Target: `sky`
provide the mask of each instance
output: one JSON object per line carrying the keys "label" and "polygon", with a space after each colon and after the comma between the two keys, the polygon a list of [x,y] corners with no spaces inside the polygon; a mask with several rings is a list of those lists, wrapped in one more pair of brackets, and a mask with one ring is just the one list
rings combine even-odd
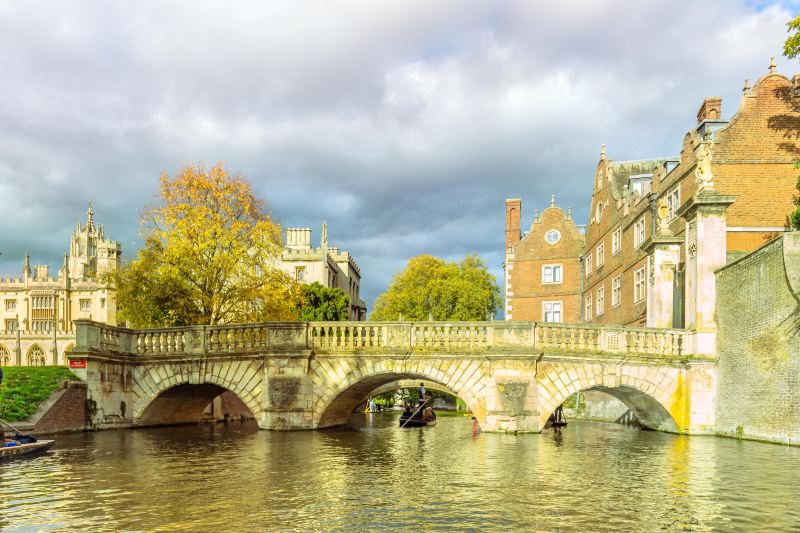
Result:
{"label": "sky", "polygon": [[94,201],[95,220],[105,225],[106,236],[122,242],[123,258],[133,258],[139,245],[139,213],[155,200],[161,172],[172,174],[189,163],[223,161],[228,169],[246,176],[284,227],[311,227],[317,245],[323,219],[328,223],[330,244],[351,252],[362,272],[362,294],[369,307],[409,258],[427,252],[453,261],[477,252],[501,281],[504,255],[504,200],[518,197],[523,199],[523,229],[531,225],[534,209],[545,209],[554,193],[559,207],[572,207],[578,224],[587,221],[594,172],[603,143],[613,161],[676,155],[705,96],[722,96],[724,118],[735,114],[746,77],[752,82],[767,72],[771,55],[785,76],[800,72],[797,63],[780,56],[788,22],[800,9],[798,2],[637,0],[511,1],[309,1],[231,2],[173,2],[0,1],[0,276],[21,275],[23,254],[57,271],[76,223],[85,221],[88,200]]}

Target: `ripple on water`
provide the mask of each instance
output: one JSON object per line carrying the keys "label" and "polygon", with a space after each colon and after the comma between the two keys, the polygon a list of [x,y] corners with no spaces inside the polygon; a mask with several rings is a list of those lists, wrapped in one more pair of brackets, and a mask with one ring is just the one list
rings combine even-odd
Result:
{"label": "ripple on water", "polygon": [[442,418],[435,428],[399,429],[394,412],[359,420],[357,428],[295,433],[259,432],[254,425],[192,426],[60,436],[55,451],[39,459],[5,464],[0,469],[0,529],[14,531],[53,529],[92,530],[335,530],[560,530],[625,531],[741,529],[753,530],[797,528],[800,523],[799,476],[800,449],[714,438],[675,436],[607,424],[573,423],[559,433],[548,431],[540,435],[471,435],[469,418]]}

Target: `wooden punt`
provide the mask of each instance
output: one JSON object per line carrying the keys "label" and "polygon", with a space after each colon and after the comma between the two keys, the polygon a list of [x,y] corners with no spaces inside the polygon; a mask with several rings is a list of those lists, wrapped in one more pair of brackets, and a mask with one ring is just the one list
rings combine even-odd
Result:
{"label": "wooden punt", "polygon": [[50,449],[54,445],[55,441],[53,440],[40,440],[36,442],[28,444],[22,444],[12,447],[4,447],[0,448],[0,461],[24,458],[38,455],[43,453]]}

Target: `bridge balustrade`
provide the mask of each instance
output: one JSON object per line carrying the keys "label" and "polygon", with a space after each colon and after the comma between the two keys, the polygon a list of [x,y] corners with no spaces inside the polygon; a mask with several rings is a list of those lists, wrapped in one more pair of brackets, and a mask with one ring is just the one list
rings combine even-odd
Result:
{"label": "bridge balustrade", "polygon": [[77,342],[74,352],[87,354],[93,352],[146,356],[237,353],[248,352],[300,351],[377,353],[389,351],[460,353],[465,352],[520,352],[530,354],[545,351],[564,351],[572,353],[622,354],[662,358],[681,358],[691,354],[692,333],[684,330],[530,322],[283,322],[256,324],[197,326],[135,330],[111,326],[87,320],[76,320]]}

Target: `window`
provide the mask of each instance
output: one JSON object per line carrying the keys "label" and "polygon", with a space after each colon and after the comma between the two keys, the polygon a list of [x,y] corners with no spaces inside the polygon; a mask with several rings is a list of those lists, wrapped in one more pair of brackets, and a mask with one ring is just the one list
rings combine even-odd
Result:
{"label": "window", "polygon": [[14,299],[8,299],[6,300],[5,301],[5,310],[8,311],[12,311],[16,309],[17,305],[17,301]]}
{"label": "window", "polygon": [[5,330],[7,333],[11,333],[16,332],[19,328],[18,320],[16,319],[7,319],[5,322]]}
{"label": "window", "polygon": [[622,232],[621,228],[617,228],[612,235],[612,255],[616,255],[620,251],[621,247],[621,232]]}
{"label": "window", "polygon": [[586,255],[585,260],[585,274],[587,277],[591,274],[592,270],[593,255],[590,253]]}
{"label": "window", "polygon": [[675,214],[680,206],[680,189],[678,185],[667,194],[667,204],[669,217],[669,221],[671,221],[675,218]]}
{"label": "window", "polygon": [[53,321],[49,319],[43,320],[32,320],[31,324],[33,332],[51,332],[53,325]]}
{"label": "window", "polygon": [[559,241],[561,236],[559,231],[555,230],[551,230],[546,233],[545,237],[546,241],[550,244],[554,244],[558,242]]}
{"label": "window", "polygon": [[84,311],[87,312],[91,310],[91,300],[89,299],[80,299],[79,303],[80,307],[80,311]]}
{"label": "window", "polygon": [[620,304],[621,300],[621,276],[618,275],[612,279],[612,295],[611,304],[612,308]]}
{"label": "window", "polygon": [[295,279],[298,281],[305,281],[306,277],[306,268],[305,266],[301,266],[299,267],[295,267]]}
{"label": "window", "polygon": [[563,283],[563,273],[561,264],[556,265],[543,265],[542,270],[542,283]]}
{"label": "window", "polygon": [[597,258],[596,263],[596,265],[598,269],[604,265],[604,243],[602,242],[597,246],[596,251]]}
{"label": "window", "polygon": [[597,296],[595,310],[596,315],[599,316],[604,313],[604,287],[600,286],[597,290]]}
{"label": "window", "polygon": [[52,309],[53,305],[53,296],[36,296],[31,298],[31,304],[33,309]]}
{"label": "window", "polygon": [[646,295],[645,288],[645,267],[641,267],[634,272],[634,303],[637,303],[645,299]]}
{"label": "window", "polygon": [[585,311],[584,320],[587,321],[591,320],[592,316],[592,298],[591,294],[590,294],[586,296],[585,305]]}
{"label": "window", "polygon": [[543,320],[546,322],[562,322],[561,311],[562,301],[546,301],[542,303],[543,307]]}
{"label": "window", "polygon": [[646,232],[645,227],[645,219],[644,215],[635,222],[634,227],[634,247],[637,248],[645,241]]}
{"label": "window", "polygon": [[34,345],[28,352],[28,366],[44,366],[46,363],[46,357],[44,351],[38,345]]}

